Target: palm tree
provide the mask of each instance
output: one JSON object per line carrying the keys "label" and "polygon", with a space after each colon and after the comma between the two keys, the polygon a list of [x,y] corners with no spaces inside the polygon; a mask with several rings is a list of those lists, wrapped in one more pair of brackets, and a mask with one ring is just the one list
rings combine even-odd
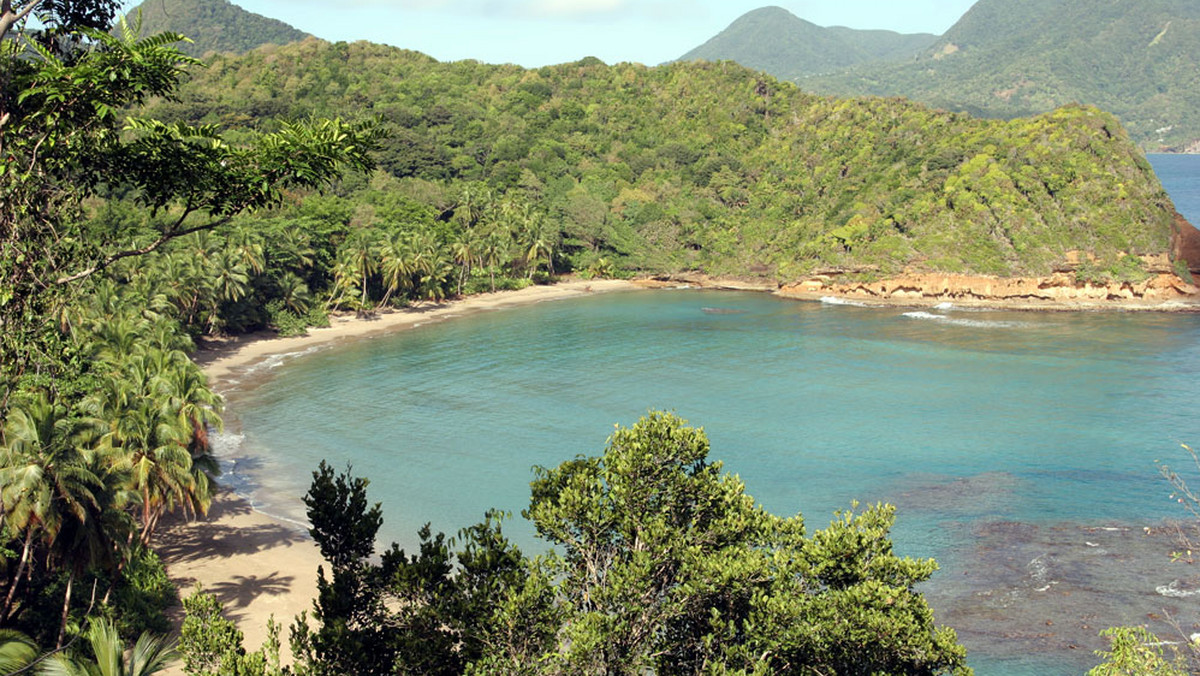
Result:
{"label": "palm tree", "polygon": [[275,258],[284,266],[293,270],[302,270],[312,267],[316,253],[315,249],[312,247],[310,237],[298,228],[287,228],[282,231],[280,239],[275,245],[272,252]]}
{"label": "palm tree", "polygon": [[178,506],[186,511],[204,513],[212,497],[208,474],[215,470],[207,453],[206,428],[218,424],[219,398],[209,390],[197,368],[179,351],[149,348],[110,362],[105,360],[109,375],[84,403],[100,433],[100,447],[120,450],[118,469],[129,472],[131,485],[141,497],[141,543],[148,544],[162,515]]}
{"label": "palm tree", "polygon": [[536,270],[539,262],[543,257],[547,260],[550,274],[554,275],[553,258],[554,244],[551,232],[544,215],[527,204],[521,209],[520,220],[521,225],[520,234],[521,249],[530,279]]}
{"label": "palm tree", "polygon": [[356,282],[360,288],[359,299],[360,303],[359,310],[364,312],[369,305],[368,284],[370,276],[375,272],[377,266],[375,258],[375,247],[370,234],[364,230],[359,230],[346,239],[338,251],[338,260],[334,270],[336,278],[345,275],[352,275],[354,282],[350,283],[344,279],[337,279],[335,285],[341,285],[348,289]]}
{"label": "palm tree", "polygon": [[33,641],[23,634],[10,629],[0,629],[0,673],[13,674],[31,666],[37,658],[39,653],[37,646]]}
{"label": "palm tree", "polygon": [[413,249],[410,243],[407,233],[395,232],[378,246],[379,266],[386,292],[380,305],[385,305],[396,291],[410,287],[413,274],[417,272],[413,258]]}
{"label": "palm tree", "polygon": [[73,520],[87,528],[100,527],[89,518],[104,486],[87,465],[86,459],[76,446],[80,430],[80,422],[70,416],[67,411],[42,393],[27,403],[10,408],[4,431],[4,443],[0,450],[0,506],[5,526],[22,538],[22,555],[0,611],[0,623],[11,617],[21,580],[28,568],[35,541],[53,543],[65,525],[71,526]]}
{"label": "palm tree", "polygon": [[107,469],[107,458],[79,447],[84,425],[43,393],[27,404],[11,409],[5,429],[5,442],[0,469],[0,493],[6,524],[17,533],[24,532],[22,558],[5,600],[1,616],[5,621],[12,616],[18,586],[28,564],[35,537],[43,544],[49,561],[56,559],[66,563],[67,579],[58,643],[64,638],[74,580],[83,569],[98,563],[115,564],[115,543],[118,538],[105,514],[123,509],[122,494],[113,486],[106,485],[100,476]]}
{"label": "palm tree", "polygon": [[174,642],[145,632],[140,635],[132,649],[127,649],[114,625],[108,619],[97,619],[92,621],[85,636],[94,658],[90,659],[81,655],[56,655],[41,666],[38,672],[40,676],[150,676],[160,672],[179,657]]}
{"label": "palm tree", "polygon": [[495,280],[495,267],[503,262],[508,253],[510,241],[508,234],[496,228],[483,239],[479,251],[479,259],[481,264],[488,268],[492,292],[496,291]]}
{"label": "palm tree", "polygon": [[466,229],[461,232],[451,245],[451,254],[456,264],[460,266],[456,294],[461,296],[464,279],[470,272],[472,267],[478,258],[479,238],[474,229]]}
{"label": "palm tree", "polygon": [[308,285],[295,273],[290,271],[283,274],[278,283],[280,290],[280,296],[285,306],[296,314],[301,316],[308,312],[311,295]]}
{"label": "palm tree", "polygon": [[235,230],[227,236],[227,248],[246,268],[257,274],[261,274],[265,266],[266,258],[261,237],[249,228],[243,227]]}

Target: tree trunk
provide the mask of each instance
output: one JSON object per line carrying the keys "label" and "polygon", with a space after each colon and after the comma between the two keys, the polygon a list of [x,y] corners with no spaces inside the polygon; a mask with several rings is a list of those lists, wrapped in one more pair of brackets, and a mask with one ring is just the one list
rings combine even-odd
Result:
{"label": "tree trunk", "polygon": [[68,567],[68,580],[64,600],[60,625],[60,629],[56,643],[56,649],[62,648],[64,641],[67,622],[69,618],[69,612],[71,595],[73,587],[74,575],[74,567]]}
{"label": "tree trunk", "polygon": [[31,527],[27,532],[24,545],[21,559],[18,566],[17,571],[6,597],[0,617],[0,621],[7,622],[15,597],[16,591],[23,573],[27,565],[32,544],[33,530]]}

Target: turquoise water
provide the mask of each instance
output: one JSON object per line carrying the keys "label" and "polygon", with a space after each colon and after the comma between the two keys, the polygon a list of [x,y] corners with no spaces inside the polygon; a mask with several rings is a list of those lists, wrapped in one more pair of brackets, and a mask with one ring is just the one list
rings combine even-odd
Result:
{"label": "turquoise water", "polygon": [[1147,156],[1156,173],[1175,204],[1178,211],[1194,224],[1200,224],[1200,155],[1173,155],[1157,154]]}
{"label": "turquoise water", "polygon": [[[900,554],[936,557],[943,568],[924,589],[942,621],[958,629],[980,674],[1080,673],[1093,663],[1102,627],[1148,621],[1168,610],[1185,625],[1200,620],[1192,600],[1158,589],[1173,582],[1193,584],[1165,559],[1172,543],[1143,536],[1142,527],[1179,514],[1155,468],[1156,459],[1183,466],[1180,443],[1200,443],[1200,423],[1193,412],[1200,395],[1200,316],[1108,313],[1046,314],[876,308],[785,301],[765,295],[680,290],[603,295],[470,316],[260,365],[229,393],[230,429],[221,439],[230,481],[269,513],[303,521],[301,502],[313,469],[322,458],[371,478],[371,496],[385,507],[383,538],[409,547],[422,523],[449,533],[475,522],[492,506],[518,513],[527,503],[531,468],[601,451],[614,424],[629,425],[650,408],[672,409],[709,432],[714,456],[743,478],[749,492],[775,513],[801,512],[815,529],[853,501],[891,501],[900,509],[894,539]],[[1151,158],[1184,214],[1200,223],[1199,158]],[[508,529],[527,550],[541,550],[528,525],[516,516]]]}
{"label": "turquoise water", "polygon": [[[322,458],[370,477],[372,496],[385,504],[384,538],[409,545],[423,522],[448,533],[476,521],[492,506],[518,512],[527,504],[531,465],[554,465],[579,453],[599,454],[614,423],[628,425],[649,408],[670,408],[709,431],[714,455],[743,478],[750,493],[775,513],[802,512],[814,528],[854,500],[898,504],[897,547],[905,555],[937,557],[943,568],[930,589],[941,616],[959,628],[981,667],[999,662],[1016,643],[992,641],[994,617],[952,619],[983,593],[1041,587],[1036,559],[1046,553],[1063,561],[1053,580],[1109,594],[1129,580],[1081,581],[1071,553],[1027,549],[1064,524],[1137,527],[1176,513],[1153,461],[1180,458],[1179,443],[1200,439],[1194,404],[1200,396],[1200,317],[1190,315],[1050,314],[886,309],[790,302],[759,294],[688,291],[616,293],[476,315],[318,353],[246,376],[251,386],[231,395],[235,431],[244,434],[236,472],[266,511],[299,519],[310,471]],[[1046,673],[1046,659],[1024,657],[1003,672]],[[1102,626],[1141,619],[1139,606],[1123,603]],[[995,580],[997,557],[1020,558],[1014,580]],[[518,517],[510,530],[535,552],[531,529]],[[1142,602],[1160,609],[1154,581]],[[996,524],[1041,529],[1035,537]],[[1018,613],[1008,622],[1027,624]]]}

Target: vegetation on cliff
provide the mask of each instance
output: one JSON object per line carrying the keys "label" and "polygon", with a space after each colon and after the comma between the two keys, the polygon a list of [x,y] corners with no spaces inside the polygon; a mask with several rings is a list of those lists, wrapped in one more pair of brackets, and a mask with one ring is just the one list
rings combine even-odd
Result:
{"label": "vegetation on cliff", "polygon": [[[1140,152],[1113,116],[1078,105],[1013,121],[980,120],[894,99],[836,99],[814,96],[734,64],[606,65],[594,60],[532,70],[471,62],[439,63],[418,53],[365,43],[331,44],[314,41],[218,59],[179,91],[180,101],[154,104],[148,112],[163,119],[223,124],[234,134],[273,127],[278,120],[351,111],[381,119],[385,138],[377,158],[383,173],[341,186],[336,197],[316,198],[350,215],[337,238],[405,225],[443,238],[443,248],[460,235],[480,232],[489,204],[512,202],[528,206],[548,222],[555,269],[583,270],[603,258],[627,269],[651,272],[694,270],[723,274],[752,274],[786,280],[828,268],[872,270],[884,276],[907,268],[1008,275],[1046,273],[1064,264],[1073,249],[1093,253],[1102,270],[1116,265],[1120,254],[1166,253],[1170,236],[1172,206]],[[301,197],[295,215],[313,208]]]}
{"label": "vegetation on cliff", "polygon": [[[1194,148],[1200,141],[1200,78],[1194,66],[1200,59],[1200,6],[1187,0],[1150,0],[1134,3],[1105,0],[1067,0],[1049,3],[1033,0],[981,0],[941,37],[918,47],[911,58],[852,63],[835,72],[813,56],[788,49],[793,41],[812,33],[797,20],[774,22],[773,26],[742,25],[737,42],[715,40],[701,56],[710,60],[732,59],[785,79],[794,79],[806,90],[843,96],[902,96],[936,107],[1005,119],[1043,113],[1072,102],[1093,105],[1118,116],[1136,142],[1151,150]],[[754,44],[757,50],[776,49],[788,58],[761,60],[745,46]]]}

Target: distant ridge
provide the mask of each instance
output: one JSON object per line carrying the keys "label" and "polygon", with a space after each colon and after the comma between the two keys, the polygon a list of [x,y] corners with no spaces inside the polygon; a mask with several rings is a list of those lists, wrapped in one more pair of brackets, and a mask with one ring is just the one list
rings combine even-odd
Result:
{"label": "distant ridge", "polygon": [[142,15],[143,35],[166,31],[179,32],[194,41],[180,45],[181,50],[194,56],[201,56],[210,52],[244,53],[266,44],[282,45],[303,40],[310,35],[278,20],[250,12],[226,0],[147,0],[130,11],[131,20],[140,9]]}
{"label": "distant ridge", "polygon": [[930,34],[904,34],[880,30],[863,31],[844,27],[824,28],[797,17],[782,7],[771,6],[755,10],[745,14],[712,39],[681,57],[680,61],[705,60],[709,61],[732,60],[750,68],[765,71],[782,79],[791,79],[828,73],[864,63],[910,59],[935,41],[937,36]]}
{"label": "distant ridge", "polygon": [[783,79],[798,81],[804,90],[842,96],[902,96],[933,106],[998,119],[1042,113],[1070,103],[1089,104],[1117,114],[1138,144],[1150,151],[1200,151],[1200,0],[980,0],[943,36],[920,43],[917,36],[836,28],[823,29],[772,6],[748,13],[704,45],[682,59],[733,60]]}

